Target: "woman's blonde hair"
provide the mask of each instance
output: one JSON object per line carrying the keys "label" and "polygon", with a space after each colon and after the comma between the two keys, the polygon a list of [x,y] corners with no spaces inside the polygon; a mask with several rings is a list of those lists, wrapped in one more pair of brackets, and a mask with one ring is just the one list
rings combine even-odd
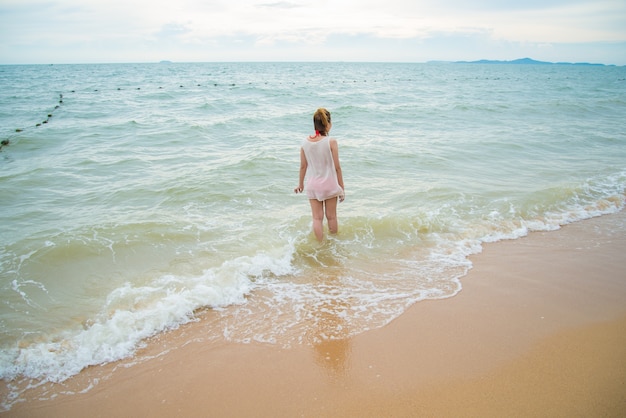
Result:
{"label": "woman's blonde hair", "polygon": [[327,135],[330,128],[331,121],[331,117],[330,113],[327,109],[323,108],[319,108],[314,114],[313,118],[315,130],[322,135]]}

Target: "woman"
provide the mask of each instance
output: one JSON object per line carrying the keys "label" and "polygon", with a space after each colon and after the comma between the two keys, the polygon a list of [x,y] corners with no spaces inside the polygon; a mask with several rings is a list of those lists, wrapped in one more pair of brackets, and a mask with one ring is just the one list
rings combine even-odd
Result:
{"label": "woman", "polygon": [[345,198],[343,178],[338,153],[338,145],[336,139],[328,137],[332,125],[330,111],[320,107],[313,116],[315,131],[315,136],[310,136],[303,141],[300,152],[299,186],[294,189],[295,193],[301,193],[304,189],[305,175],[307,179],[306,193],[311,206],[313,222],[313,230],[318,241],[323,241],[323,220],[325,215],[328,223],[328,227],[331,234],[336,234],[338,230],[338,225],[336,209],[338,201],[342,202]]}

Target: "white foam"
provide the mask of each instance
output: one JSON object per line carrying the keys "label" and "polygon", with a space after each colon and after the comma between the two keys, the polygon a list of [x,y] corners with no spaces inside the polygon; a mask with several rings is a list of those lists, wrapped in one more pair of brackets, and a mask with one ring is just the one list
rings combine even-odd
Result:
{"label": "white foam", "polygon": [[195,320],[194,311],[204,307],[216,308],[243,303],[252,286],[255,279],[264,275],[281,275],[292,271],[289,263],[291,251],[287,249],[279,259],[262,253],[249,257],[240,257],[223,263],[220,267],[208,270],[198,277],[180,277],[165,275],[156,279],[152,282],[141,286],[126,283],[110,293],[99,317],[83,329],[67,330],[61,334],[51,336],[47,341],[37,342],[26,346],[3,351],[0,355],[0,377],[9,380],[19,376],[55,382],[61,382],[88,366],[106,363],[132,356],[143,340],[165,330]]}

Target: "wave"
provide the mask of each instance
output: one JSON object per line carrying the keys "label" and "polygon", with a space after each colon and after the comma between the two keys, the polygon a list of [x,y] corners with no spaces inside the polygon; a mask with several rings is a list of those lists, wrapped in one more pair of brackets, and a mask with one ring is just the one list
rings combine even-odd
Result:
{"label": "wave", "polygon": [[206,270],[202,275],[189,277],[169,275],[163,275],[142,284],[124,283],[109,293],[103,306],[95,318],[84,321],[77,327],[47,336],[40,336],[41,341],[23,342],[17,346],[4,348],[0,354],[0,378],[10,380],[20,376],[53,382],[61,382],[76,374],[86,367],[116,361],[133,355],[145,339],[196,319],[195,312],[206,307],[217,308],[244,303],[255,279],[267,274],[282,275],[292,270],[287,258],[275,258],[260,254],[253,257],[241,257],[225,262],[219,267]]}
{"label": "wave", "polygon": [[[618,211],[624,208],[626,175],[622,172],[606,178],[592,179],[577,187],[542,190],[522,208],[508,199],[482,207],[481,201],[442,205],[435,210],[418,207],[393,214],[352,216],[342,219],[340,237],[329,237],[321,246],[311,238],[306,217],[288,225],[282,242],[252,244],[250,255],[237,255],[237,251],[198,275],[183,268],[176,272],[168,265],[147,272],[133,267],[128,255],[138,253],[143,245],[154,257],[164,238],[171,254],[196,246],[199,230],[182,231],[177,238],[170,226],[157,224],[117,227],[114,234],[101,231],[92,237],[86,232],[72,244],[61,244],[67,238],[49,239],[44,247],[19,258],[19,263],[9,267],[9,247],[3,247],[3,271],[21,272],[30,257],[47,266],[64,265],[82,269],[85,274],[100,268],[109,260],[117,263],[129,275],[120,277],[94,313],[77,317],[58,332],[42,333],[24,340],[16,346],[4,346],[0,361],[0,377],[11,380],[19,376],[61,382],[88,366],[119,360],[132,355],[146,338],[196,319],[195,311],[205,308],[221,308],[241,305],[257,314],[224,314],[226,335],[234,340],[294,343],[308,332],[299,325],[305,312],[293,312],[294,307],[309,306],[308,311],[331,299],[342,302],[350,314],[344,326],[345,335],[384,325],[418,300],[453,296],[461,288],[459,280],[471,266],[467,257],[481,251],[482,243],[522,237],[533,231],[554,230],[564,224]],[[55,284],[16,279],[10,283],[25,305],[21,310],[32,309],[45,311],[55,305],[36,300],[35,293],[40,292],[44,299],[51,297],[47,289]],[[126,245],[120,240],[120,236],[133,237]],[[109,255],[102,259],[102,251],[108,248]],[[213,238],[203,236],[204,242],[214,242]],[[67,282],[69,288],[81,287]],[[471,213],[482,210],[478,217]]]}

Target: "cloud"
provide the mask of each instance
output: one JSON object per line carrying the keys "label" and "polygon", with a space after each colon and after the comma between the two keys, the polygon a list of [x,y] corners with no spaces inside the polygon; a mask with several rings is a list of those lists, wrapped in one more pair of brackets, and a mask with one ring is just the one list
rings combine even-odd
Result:
{"label": "cloud", "polygon": [[279,9],[289,9],[293,8],[302,7],[296,3],[280,1],[282,2],[265,3],[259,4],[258,7],[265,7]]}
{"label": "cloud", "polygon": [[[389,56],[388,52],[408,48],[397,56],[415,55],[410,47],[428,51],[427,45],[448,42],[444,48],[451,54],[467,51],[460,46],[463,39],[471,39],[479,58],[500,58],[482,51],[491,48],[501,53],[500,45],[538,47],[548,45],[555,51],[566,45],[599,45],[601,50],[626,53],[618,47],[626,41],[626,2],[618,0],[532,0],[522,1],[480,0],[443,0],[436,2],[429,0],[287,0],[283,1],[259,0],[180,0],[176,1],[146,0],[91,0],[87,2],[80,0],[37,1],[33,0],[3,0],[0,4],[0,62],[24,57],[27,52],[65,60],[72,55],[69,50],[102,50],[101,61],[133,56],[137,59],[150,59],[159,54],[174,54],[192,60],[205,60],[227,52],[228,48],[258,56],[254,48],[261,48],[266,56],[293,59],[295,50],[308,50],[307,56],[314,60],[312,51],[316,51],[318,60],[326,60],[329,51],[335,51],[338,44],[344,45],[344,56],[354,56],[354,51],[368,51],[366,59],[372,55]],[[372,52],[373,46],[382,50]],[[98,56],[93,51],[88,57]],[[607,48],[608,44],[619,46]]]}
{"label": "cloud", "polygon": [[317,43],[322,38],[338,34],[350,35],[361,34],[384,38],[423,38],[442,33],[465,33],[488,32],[498,39],[523,42],[585,42],[626,40],[626,27],[623,23],[626,16],[626,3],[619,1],[567,1],[559,0],[512,2],[489,0],[470,2],[456,0],[435,2],[427,1],[388,0],[384,1],[364,0],[360,2],[351,1],[283,2],[258,2],[245,0],[223,4],[221,10],[207,9],[196,11],[193,16],[183,14],[183,19],[191,21],[193,30],[199,37],[226,36],[239,33],[254,36],[264,40],[268,39]]}
{"label": "cloud", "polygon": [[183,24],[172,23],[168,23],[163,25],[160,30],[156,33],[156,37],[160,40],[176,40],[192,32],[192,30],[187,26]]}

